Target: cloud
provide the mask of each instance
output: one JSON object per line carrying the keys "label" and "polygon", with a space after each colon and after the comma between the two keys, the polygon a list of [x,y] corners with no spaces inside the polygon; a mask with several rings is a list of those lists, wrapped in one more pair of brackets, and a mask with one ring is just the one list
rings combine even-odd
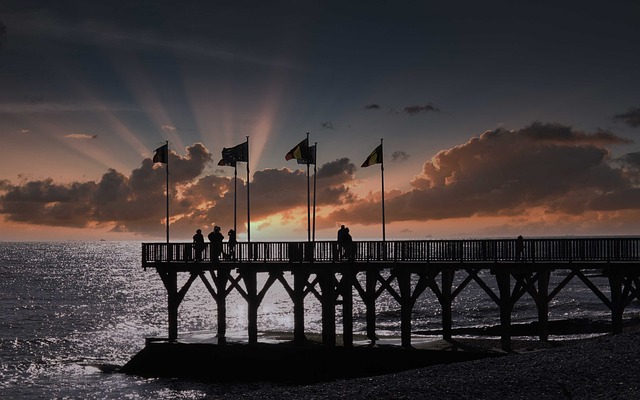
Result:
{"label": "cloud", "polygon": [[[9,221],[37,225],[68,227],[109,227],[116,232],[129,232],[160,235],[164,233],[163,220],[165,213],[165,171],[159,164],[154,165],[150,159],[145,159],[140,166],[127,175],[110,168],[98,181],[61,184],[49,179],[13,184],[6,180],[0,181],[0,213]],[[203,174],[206,166],[211,164],[211,154],[201,143],[186,148],[187,153],[184,157],[170,151],[171,185],[170,208],[172,221],[170,230],[176,235],[189,238],[197,227],[205,229],[215,224],[227,227],[233,226],[234,192],[233,177]],[[305,171],[284,168],[260,170],[254,173],[251,188],[252,203],[251,210],[252,222],[275,215],[290,219],[292,210],[305,208],[307,203],[307,180]],[[356,168],[348,159],[342,158],[319,166],[317,184],[317,203],[319,207],[350,204],[355,198],[350,189]],[[238,222],[240,231],[246,220],[246,182],[241,177],[237,183]]]}
{"label": "cloud", "polygon": [[[606,211],[617,209],[640,209],[640,203],[635,185],[638,176],[616,167],[605,145],[630,142],[609,132],[586,133],[558,124],[535,123],[516,132],[500,129],[486,132],[460,145],[440,152],[424,164],[422,171],[411,180],[412,189],[386,194],[387,221],[421,221],[478,216],[509,216],[522,215],[533,209],[542,209],[546,212],[579,216],[589,212]],[[368,197],[334,212],[327,219],[375,224],[379,222],[380,196],[372,194]]]}
{"label": "cloud", "polygon": [[[155,166],[150,159],[144,159],[140,167],[134,170],[127,176],[112,169],[108,170],[98,182],[74,182],[67,184],[56,183],[51,179],[24,182],[16,185],[4,181],[2,188],[3,193],[0,197],[0,213],[9,221],[40,225],[68,227],[87,227],[111,225],[114,230],[141,233],[158,232],[161,228],[165,205],[164,183],[165,173],[163,168]],[[170,153],[172,189],[173,194],[170,208],[175,215],[191,214],[190,201],[183,196],[194,183],[194,179],[201,174],[207,164],[211,162],[211,155],[200,143],[187,148],[187,156],[180,156],[173,152]]]}
{"label": "cloud", "polygon": [[95,139],[97,138],[97,134],[91,135],[83,133],[79,133],[81,134],[69,134],[65,135],[65,138],[72,139],[82,140]]}
{"label": "cloud", "polygon": [[161,129],[166,132],[170,132],[172,133],[176,131],[176,127],[172,125],[166,124],[161,126]]}
{"label": "cloud", "polygon": [[321,124],[320,124],[323,129],[331,129],[331,130],[335,129],[333,123],[329,121],[324,121],[326,122],[321,122]]}
{"label": "cloud", "polygon": [[[439,152],[409,180],[409,189],[388,189],[385,194],[386,217],[388,222],[441,220],[477,216],[520,218],[523,222],[533,213],[561,216],[563,220],[585,222],[606,218],[614,223],[622,223],[621,215],[640,214],[640,155],[633,153],[614,159],[606,146],[613,144],[623,144],[629,141],[610,132],[584,132],[557,124],[534,123],[522,129],[511,131],[501,128],[486,132],[459,145]],[[7,221],[36,225],[75,227],[110,227],[113,231],[160,235],[164,233],[163,219],[165,212],[165,169],[146,158],[139,167],[126,174],[110,169],[97,181],[62,184],[49,179],[28,181],[14,184],[6,180],[0,181],[0,212]],[[203,144],[195,144],[186,148],[186,156],[170,152],[171,178],[171,231],[177,236],[190,237],[196,228],[206,229],[214,224],[229,228],[233,223],[234,197],[234,177],[203,173],[212,162],[212,155]],[[357,168],[348,158],[339,158],[318,167],[317,175],[318,227],[334,227],[335,220],[350,224],[379,224],[381,194],[378,190],[361,197],[354,193]],[[305,170],[282,168],[256,171],[251,182],[251,205],[252,227],[260,221],[266,226],[291,221],[307,208],[307,179]],[[241,231],[246,219],[246,181],[238,176],[237,189],[238,224]],[[397,161],[409,156],[405,152],[397,151]]]}
{"label": "cloud", "polygon": [[640,107],[636,108],[630,108],[627,112],[615,115],[613,119],[618,120],[626,124],[631,127],[635,128],[640,127]]}
{"label": "cloud", "polygon": [[553,123],[547,123],[535,122],[520,131],[520,134],[539,143],[546,142],[560,144],[588,144],[602,146],[617,144],[629,144],[634,141],[620,137],[609,131],[598,130],[594,133],[587,133],[575,130],[570,127],[561,124]]}
{"label": "cloud", "polygon": [[622,163],[635,168],[640,168],[640,152],[636,152],[632,153],[628,153],[620,157],[618,160]]}
{"label": "cloud", "polygon": [[370,110],[377,110],[381,108],[380,105],[379,105],[375,103],[372,103],[365,106],[365,109]]}
{"label": "cloud", "polygon": [[416,105],[408,106],[404,108],[404,112],[410,115],[413,115],[424,112],[437,112],[441,111],[435,106],[430,103],[426,105]]}
{"label": "cloud", "polygon": [[392,161],[407,161],[410,156],[409,154],[403,151],[396,151],[392,153],[391,158],[392,156]]}

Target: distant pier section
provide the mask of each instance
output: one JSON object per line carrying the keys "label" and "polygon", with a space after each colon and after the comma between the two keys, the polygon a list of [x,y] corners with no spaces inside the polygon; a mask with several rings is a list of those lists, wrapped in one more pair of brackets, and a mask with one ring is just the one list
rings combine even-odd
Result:
{"label": "distant pier section", "polygon": [[[354,242],[345,248],[334,241],[294,242],[239,242],[232,248],[225,242],[218,260],[210,243],[198,254],[191,243],[142,243],[142,267],[156,269],[167,291],[168,307],[168,342],[178,339],[178,308],[193,283],[198,280],[202,281],[216,303],[218,343],[225,343],[227,296],[236,290],[247,303],[248,343],[258,343],[258,308],[273,285],[281,285],[290,298],[294,316],[293,343],[302,344],[306,341],[304,306],[305,296],[316,296],[322,308],[322,344],[329,347],[336,347],[336,309],[342,308],[342,346],[353,347],[353,297],[358,296],[366,308],[366,335],[372,342],[376,340],[376,302],[384,292],[396,301],[399,312],[402,347],[411,347],[412,329],[412,315],[417,299],[428,291],[435,295],[441,307],[443,339],[451,339],[454,322],[452,315],[455,299],[471,284],[477,284],[495,304],[500,320],[502,348],[509,349],[511,337],[511,315],[515,304],[525,296],[533,297],[538,313],[538,337],[547,341],[549,334],[549,305],[571,280],[579,280],[610,310],[612,332],[621,332],[624,310],[633,300],[640,301],[640,238],[605,238],[551,238],[545,239],[425,240],[363,241]],[[605,277],[609,285],[604,288],[593,283],[595,277]],[[178,287],[178,274],[188,274],[183,285]],[[557,274],[561,278],[550,280],[551,274]],[[266,274],[266,279],[258,279],[259,274]],[[293,279],[286,279],[284,274],[291,274]]]}

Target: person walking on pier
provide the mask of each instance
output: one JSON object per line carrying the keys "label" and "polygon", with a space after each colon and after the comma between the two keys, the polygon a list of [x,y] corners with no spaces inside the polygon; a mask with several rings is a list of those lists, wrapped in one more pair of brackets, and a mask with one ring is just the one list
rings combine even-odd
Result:
{"label": "person walking on pier", "polygon": [[212,252],[212,261],[218,262],[222,251],[222,242],[224,238],[223,234],[221,232],[221,228],[218,226],[214,226],[213,232],[209,233],[208,237],[211,243],[212,249],[211,254]]}
{"label": "person walking on pier", "polygon": [[229,256],[232,261],[236,261],[235,251],[235,247],[237,243],[236,234],[236,232],[232,229],[230,229],[228,233],[229,252]]}
{"label": "person walking on pier", "polygon": [[204,238],[201,232],[201,229],[196,229],[196,233],[193,237],[193,245],[195,252],[195,260],[198,261],[202,261],[202,254],[205,248],[205,245]]}

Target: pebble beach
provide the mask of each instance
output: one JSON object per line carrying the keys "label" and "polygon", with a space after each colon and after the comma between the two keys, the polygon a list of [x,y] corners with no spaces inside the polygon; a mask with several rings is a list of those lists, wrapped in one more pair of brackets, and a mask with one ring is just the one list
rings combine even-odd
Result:
{"label": "pebble beach", "polygon": [[261,385],[253,391],[238,393],[230,392],[220,397],[226,399],[342,399],[571,399],[640,399],[640,329],[632,327],[617,335],[609,334],[593,338],[571,341],[530,342],[527,346],[517,348],[502,357],[434,366],[374,377],[334,381],[310,385],[268,386]]}

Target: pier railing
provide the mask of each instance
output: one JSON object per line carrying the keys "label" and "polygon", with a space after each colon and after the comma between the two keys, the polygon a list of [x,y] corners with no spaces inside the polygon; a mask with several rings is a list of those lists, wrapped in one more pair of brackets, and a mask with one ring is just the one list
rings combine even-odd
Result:
{"label": "pier railing", "polygon": [[[523,252],[518,255],[516,239],[427,240],[358,241],[342,247],[336,241],[294,242],[239,242],[232,248],[226,241],[222,247],[221,262],[338,262],[342,261],[369,262],[511,262],[519,260],[529,262],[627,262],[640,261],[640,238],[546,238],[544,239],[525,239]],[[212,245],[208,242],[201,254],[197,254],[192,243],[143,243],[142,250],[143,266],[173,262],[212,261]]]}

